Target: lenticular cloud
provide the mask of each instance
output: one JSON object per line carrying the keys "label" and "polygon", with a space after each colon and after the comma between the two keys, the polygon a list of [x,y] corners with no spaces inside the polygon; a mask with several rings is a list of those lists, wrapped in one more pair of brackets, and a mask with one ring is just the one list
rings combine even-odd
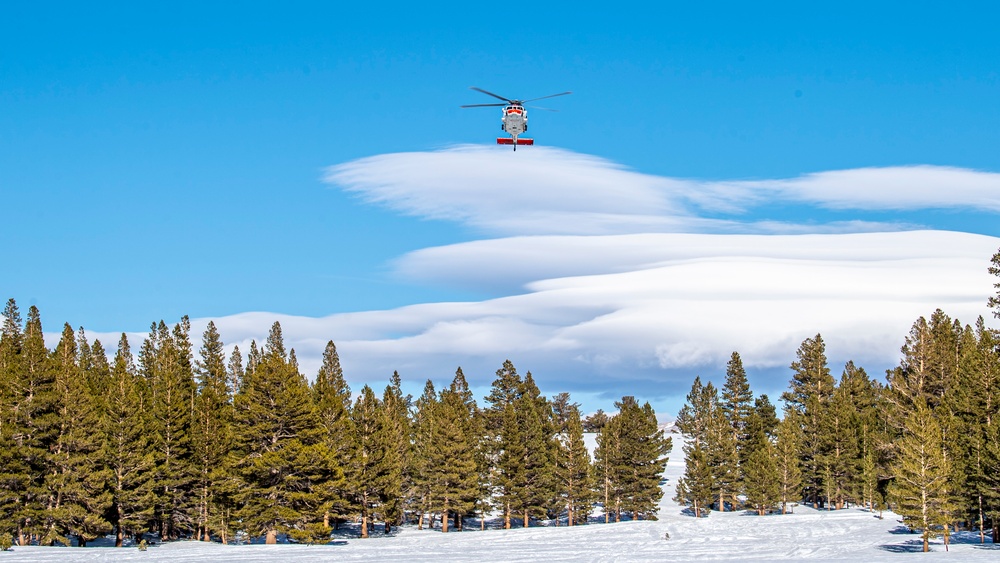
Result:
{"label": "lenticular cloud", "polygon": [[488,233],[504,235],[588,234],[616,234],[658,232],[728,232],[782,234],[816,232],[857,232],[914,228],[907,222],[872,223],[859,220],[844,220],[833,223],[810,221],[808,216],[799,217],[800,223],[749,218],[752,211],[785,204],[812,206],[818,209],[881,211],[932,209],[971,209],[1000,212],[1000,174],[941,166],[902,166],[821,172],[793,178],[744,181],[705,181],[649,175],[627,169],[607,160],[556,148],[536,147],[523,153],[478,146],[463,146],[432,152],[387,154],[358,160],[328,168],[325,181],[369,201],[409,215],[464,223]]}
{"label": "lenticular cloud", "polygon": [[[275,317],[282,322],[287,345],[295,347],[302,369],[313,376],[327,338],[336,341],[349,381],[384,381],[394,369],[413,381],[448,379],[460,365],[473,385],[487,386],[506,357],[523,370],[531,370],[545,393],[563,391],[608,399],[631,393],[659,403],[658,408],[676,410],[694,375],[720,379],[732,351],[739,351],[758,391],[778,391],[788,383],[788,367],[801,340],[822,333],[834,372],[850,358],[876,376],[898,361],[898,350],[912,321],[939,308],[969,324],[982,314],[994,280],[985,271],[1000,239],[984,235],[903,228],[913,220],[884,219],[887,210],[937,208],[1000,211],[1000,175],[952,168],[921,166],[824,172],[791,179],[715,182],[660,177],[629,170],[606,160],[548,147],[516,152],[466,146],[435,152],[382,155],[333,166],[325,177],[332,185],[404,214],[460,222],[495,237],[421,250],[399,257],[392,266],[399,277],[424,283],[477,290],[492,297],[473,302],[425,303],[384,311],[371,311],[312,318],[249,313],[215,320],[225,339],[245,350],[250,338],[263,339]],[[822,209],[883,211],[878,223],[850,217],[827,223],[807,214],[793,221],[755,220],[752,209],[787,203]]]}

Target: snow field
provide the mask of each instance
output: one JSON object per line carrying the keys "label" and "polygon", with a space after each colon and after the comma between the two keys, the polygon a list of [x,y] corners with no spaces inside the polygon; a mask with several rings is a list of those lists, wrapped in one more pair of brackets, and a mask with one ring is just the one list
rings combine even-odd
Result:
{"label": "snow field", "polygon": [[173,542],[148,548],[145,553],[133,548],[14,547],[12,552],[0,553],[0,563],[113,562],[261,562],[304,563],[331,561],[535,562],[540,561],[635,562],[728,561],[841,561],[866,562],[935,561],[1000,561],[1000,546],[979,544],[978,534],[963,532],[954,536],[948,553],[939,539],[931,543],[932,553],[922,554],[919,535],[907,533],[895,514],[886,511],[881,521],[875,514],[856,508],[824,512],[804,506],[795,506],[793,514],[760,517],[742,512],[714,513],[700,520],[687,515],[673,500],[675,482],[684,472],[680,435],[672,434],[674,448],[664,474],[666,480],[658,520],[565,527],[540,526],[523,529],[481,531],[472,525],[463,532],[443,534],[439,531],[404,527],[395,536],[366,539],[350,539],[337,545],[308,546],[287,544],[226,546],[194,541]]}

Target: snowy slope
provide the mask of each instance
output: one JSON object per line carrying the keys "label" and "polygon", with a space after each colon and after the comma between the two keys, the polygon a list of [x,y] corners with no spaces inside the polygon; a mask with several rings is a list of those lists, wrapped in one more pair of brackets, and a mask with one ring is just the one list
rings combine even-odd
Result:
{"label": "snowy slope", "polygon": [[932,543],[933,554],[920,554],[920,536],[907,534],[895,515],[887,512],[883,521],[860,508],[829,512],[798,506],[791,515],[759,517],[738,513],[713,513],[707,518],[697,519],[683,514],[672,499],[677,478],[684,472],[679,435],[673,435],[674,449],[665,474],[667,478],[658,521],[623,522],[618,524],[480,531],[475,529],[449,534],[406,527],[393,537],[350,539],[339,545],[313,546],[289,545],[258,545],[226,546],[196,542],[176,542],[154,547],[143,553],[134,548],[15,547],[13,552],[0,553],[0,562],[129,561],[157,562],[166,561],[226,562],[273,561],[296,563],[327,561],[447,561],[451,562],[508,561],[741,561],[806,560],[870,562],[883,561],[1000,561],[1000,548],[988,543],[980,547],[977,535],[965,533],[955,536],[948,554],[939,541]]}

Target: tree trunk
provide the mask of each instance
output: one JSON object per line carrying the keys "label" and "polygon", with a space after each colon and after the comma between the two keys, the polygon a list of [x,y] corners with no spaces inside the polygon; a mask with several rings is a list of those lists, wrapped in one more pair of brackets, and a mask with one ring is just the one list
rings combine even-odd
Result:
{"label": "tree trunk", "polygon": [[978,497],[978,513],[980,536],[980,543],[983,544],[985,543],[984,515],[983,510],[983,499],[981,493]]}
{"label": "tree trunk", "polygon": [[422,530],[423,528],[424,516],[424,512],[425,511],[421,510],[418,517],[418,530]]}
{"label": "tree trunk", "polygon": [[721,512],[725,512],[725,508],[724,495],[722,491],[720,491],[719,496],[719,511]]}
{"label": "tree trunk", "polygon": [[86,547],[87,541],[83,536],[77,536],[78,546],[79,547]]}
{"label": "tree trunk", "polygon": [[120,519],[116,526],[116,534],[115,547],[123,547],[123,531]]}
{"label": "tree trunk", "polygon": [[391,524],[389,521],[385,521],[384,524],[384,532],[387,536],[391,531]]}
{"label": "tree trunk", "polygon": [[442,526],[442,533],[448,533],[449,525],[449,513],[447,508],[443,508],[441,516]]}
{"label": "tree trunk", "polygon": [[361,538],[369,538],[368,529],[368,517],[367,513],[362,512],[361,531]]}
{"label": "tree trunk", "polygon": [[526,509],[523,515],[523,527],[528,529],[529,525],[529,511],[527,510]]}
{"label": "tree trunk", "polygon": [[269,529],[266,533],[265,540],[265,544],[269,545],[276,544],[277,538],[277,533],[275,529]]}
{"label": "tree trunk", "polygon": [[504,529],[511,529],[511,511],[510,504],[508,501],[505,505],[504,520]]}
{"label": "tree trunk", "polygon": [[[569,502],[567,505],[567,526],[573,526],[574,524],[573,503]],[[557,519],[558,522],[558,516]]]}
{"label": "tree trunk", "polygon": [[456,531],[462,531],[463,525],[463,519],[462,515],[457,512],[454,515],[454,527]]}

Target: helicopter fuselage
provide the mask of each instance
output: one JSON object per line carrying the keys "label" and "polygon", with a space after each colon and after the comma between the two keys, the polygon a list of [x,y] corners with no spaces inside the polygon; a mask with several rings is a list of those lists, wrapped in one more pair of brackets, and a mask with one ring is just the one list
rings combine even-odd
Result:
{"label": "helicopter fuselage", "polygon": [[518,139],[518,136],[526,132],[528,127],[527,119],[527,111],[521,104],[511,104],[502,109],[501,129],[511,135],[511,139],[503,138],[497,138],[497,144],[509,144],[513,145],[515,152],[517,145],[533,145],[533,139]]}
{"label": "helicopter fuselage", "polygon": [[502,130],[510,134],[516,140],[517,136],[527,131],[527,111],[523,106],[517,105],[507,105],[502,112]]}

